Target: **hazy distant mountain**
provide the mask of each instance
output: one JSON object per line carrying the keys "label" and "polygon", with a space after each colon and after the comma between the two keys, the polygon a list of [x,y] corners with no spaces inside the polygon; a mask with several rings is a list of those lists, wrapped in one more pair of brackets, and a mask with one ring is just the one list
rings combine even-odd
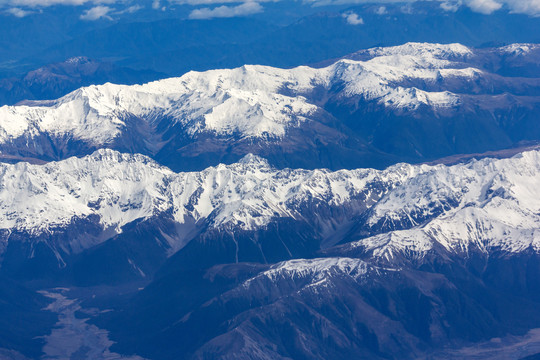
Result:
{"label": "hazy distant mountain", "polygon": [[11,105],[24,100],[45,100],[58,98],[80,87],[111,82],[122,84],[131,84],[142,83],[165,77],[164,75],[153,71],[135,70],[117,66],[112,63],[92,60],[85,57],[75,57],[60,63],[51,64],[29,72],[20,78],[6,78],[0,80],[0,104],[7,104]]}
{"label": "hazy distant mountain", "polygon": [[[253,64],[287,67],[319,62],[327,59],[340,57],[362,48],[399,45],[409,41],[448,43],[458,42],[468,46],[495,46],[513,43],[540,42],[537,30],[540,25],[540,18],[509,12],[506,8],[488,15],[474,12],[464,5],[455,11],[444,10],[439,2],[425,2],[378,4],[366,4],[355,6],[312,6],[307,3],[276,2],[264,4],[265,12],[248,17],[188,20],[190,8],[183,5],[173,6],[165,12],[152,10],[150,6],[132,14],[117,14],[110,20],[105,19],[88,22],[80,21],[78,10],[59,8],[21,18],[2,16],[0,28],[5,36],[0,49],[0,73],[20,73],[72,57],[83,56],[98,60],[112,61],[119,65],[139,69],[147,69],[177,77],[190,70],[204,70]],[[348,23],[347,15],[353,13],[363,21],[353,24]],[[47,32],[41,31],[46,24],[55,24]]]}

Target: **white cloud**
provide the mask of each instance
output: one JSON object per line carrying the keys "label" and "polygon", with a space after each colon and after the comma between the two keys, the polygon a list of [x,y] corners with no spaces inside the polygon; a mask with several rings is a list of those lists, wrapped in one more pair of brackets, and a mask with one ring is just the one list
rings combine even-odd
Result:
{"label": "white cloud", "polygon": [[414,9],[410,2],[409,4],[404,5],[400,8],[401,12],[405,14],[414,14]]}
{"label": "white cloud", "polygon": [[133,5],[129,7],[122,11],[122,13],[134,13],[144,8],[143,6],[139,5]]}
{"label": "white cloud", "polygon": [[521,13],[536,15],[540,15],[540,0],[508,0],[510,7],[514,12]]}
{"label": "white cloud", "polygon": [[56,5],[83,5],[87,0],[14,0],[12,1],[7,1],[8,4],[12,5],[30,7],[36,7],[40,6],[44,7]]}
{"label": "white cloud", "polygon": [[[474,11],[485,14],[490,14],[506,6],[511,12],[516,13],[526,14],[534,16],[540,16],[540,0],[465,0],[465,4]],[[454,1],[454,5],[459,6],[463,2],[460,0],[458,1]]]}
{"label": "white cloud", "polygon": [[441,3],[440,6],[443,10],[450,12],[456,12],[462,5],[461,1],[457,2],[445,1]]}
{"label": "white cloud", "polygon": [[0,0],[0,5],[6,5],[16,7],[27,7],[31,8],[40,7],[45,7],[57,5],[64,5],[77,6],[87,4],[108,4],[113,3],[117,0]]}
{"label": "white cloud", "polygon": [[80,16],[80,19],[84,20],[91,21],[97,20],[102,18],[110,20],[112,20],[112,19],[108,14],[112,10],[114,10],[107,6],[103,6],[99,5],[87,10]]}
{"label": "white cloud", "polygon": [[[176,4],[183,4],[196,6],[203,5],[212,5],[233,4],[237,4],[243,2],[243,0],[168,0]],[[291,1],[293,0],[251,0],[248,2],[254,2],[261,3],[268,2]],[[293,1],[297,1],[299,0],[295,0]]]}
{"label": "white cloud", "polygon": [[301,0],[305,3],[310,3],[314,6],[318,6],[341,5],[354,4],[377,3],[383,4],[386,3],[396,3],[413,2],[418,0]]}
{"label": "white cloud", "polygon": [[[384,4],[401,2],[410,3],[420,0],[163,0],[153,0],[152,8],[164,10],[163,4],[170,3],[197,6],[207,6],[202,8],[193,10],[190,17],[196,19],[219,17],[229,17],[247,15],[263,11],[261,4],[266,2],[291,1],[298,1],[315,6],[328,5],[362,4],[367,3],[381,4],[376,13],[383,15],[386,10]],[[435,1],[440,2],[441,8],[447,11],[455,12],[462,6],[466,6],[476,12],[490,14],[504,7],[515,13],[521,13],[540,17],[540,0],[421,0],[422,1]],[[129,6],[131,0],[0,0],[0,7],[13,16],[25,16],[29,14],[29,9],[59,5],[73,6],[88,5],[96,7],[114,4],[122,4]],[[135,9],[135,5],[127,8]]]}
{"label": "white cloud", "polygon": [[[458,8],[464,5],[476,12],[484,14],[490,14],[506,6],[511,12],[531,15],[536,16],[540,16],[540,0],[427,0],[430,1],[437,1],[441,2],[441,7],[447,11],[457,11]],[[381,4],[403,2],[411,3],[417,1],[423,1],[421,0],[300,0],[306,3],[314,6],[333,5],[357,4],[372,3],[377,3]],[[183,0],[186,1],[229,1],[227,0]]]}
{"label": "white cloud", "polygon": [[223,5],[218,7],[212,8],[204,8],[196,9],[191,12],[189,16],[190,19],[200,19],[223,18],[243,16],[254,14],[258,13],[263,11],[263,8],[258,2],[251,1],[235,6],[229,6]]}
{"label": "white cloud", "polygon": [[471,8],[473,11],[484,14],[490,14],[502,8],[503,5],[499,2],[494,0],[470,0],[468,1],[467,2],[467,6]]}
{"label": "white cloud", "polygon": [[127,13],[130,14],[134,13],[144,8],[143,6],[139,5],[132,5],[132,6],[116,12],[114,14],[118,15]]}
{"label": "white cloud", "polygon": [[19,8],[10,8],[5,11],[5,12],[19,18],[22,18],[35,12],[31,11],[30,11]]}
{"label": "white cloud", "polygon": [[342,14],[343,18],[345,18],[348,24],[353,25],[360,25],[364,24],[364,20],[355,13],[353,12],[350,12]]}
{"label": "white cloud", "polygon": [[381,15],[385,15],[387,12],[387,10],[385,6],[382,6],[380,7],[376,10],[375,11],[376,14]]}

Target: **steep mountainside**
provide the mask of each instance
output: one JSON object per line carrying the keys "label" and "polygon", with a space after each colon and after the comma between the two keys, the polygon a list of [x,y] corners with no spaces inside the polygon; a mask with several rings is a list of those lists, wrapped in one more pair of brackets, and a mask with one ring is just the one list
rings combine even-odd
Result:
{"label": "steep mountainside", "polygon": [[[330,172],[326,170],[276,170],[260,157],[248,155],[241,162],[227,166],[223,165],[193,173],[175,173],[140,155],[124,155],[111,150],[100,150],[90,156],[40,165],[22,163],[2,166],[0,205],[4,257],[3,272],[24,269],[29,274],[28,265],[18,263],[24,258],[41,266],[46,259],[52,260],[51,267],[58,269],[67,265],[69,257],[102,243],[112,237],[123,237],[128,239],[147,222],[151,228],[158,227],[163,237],[153,240],[164,255],[170,255],[182,248],[192,239],[215,238],[219,245],[208,253],[201,263],[213,263],[223,256],[226,261],[256,259],[290,258],[296,254],[307,254],[318,249],[320,241],[337,242],[332,237],[335,228],[347,224],[353,216],[360,214],[389,189],[429,167],[396,166],[386,171],[362,170]],[[302,243],[288,237],[279,240],[272,239],[270,228],[285,236],[288,230],[283,221],[300,233],[309,229],[314,238],[306,237]],[[260,242],[250,239],[254,232],[261,232]],[[223,245],[229,250],[219,253]],[[131,267],[139,269],[130,259]],[[174,224],[166,227],[162,222]]]}
{"label": "steep mountainside", "polygon": [[[93,321],[110,332],[114,353],[139,355],[152,359],[201,358],[325,358],[367,356],[371,358],[417,358],[443,346],[455,348],[509,333],[521,334],[538,325],[540,259],[538,246],[540,151],[531,151],[503,160],[487,159],[452,166],[399,164],[384,170],[278,170],[253,154],[234,164],[208,168],[200,172],[176,173],[144,156],[124,154],[105,149],[88,156],[39,165],[24,163],[1,166],[0,223],[2,230],[2,276],[48,286],[96,285],[123,286],[145,282],[144,290],[115,299],[109,296],[87,297],[92,306],[114,310],[99,314]],[[6,348],[22,349],[15,344],[5,343]]]}

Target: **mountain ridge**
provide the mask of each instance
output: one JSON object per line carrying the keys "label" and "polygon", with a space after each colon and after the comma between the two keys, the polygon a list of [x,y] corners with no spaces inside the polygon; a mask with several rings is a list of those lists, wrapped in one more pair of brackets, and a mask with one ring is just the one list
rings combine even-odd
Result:
{"label": "mountain ridge", "polygon": [[[28,102],[24,105],[0,107],[0,148],[5,156],[31,158],[47,161],[88,154],[103,146],[126,152],[143,153],[178,171],[197,170],[223,162],[232,164],[250,152],[261,155],[277,167],[332,168],[384,167],[397,162],[423,162],[450,155],[508,148],[522,141],[540,140],[540,134],[534,126],[540,101],[540,79],[533,77],[525,79],[501,76],[476,67],[480,61],[469,65],[467,58],[487,57],[485,50],[475,50],[456,44],[446,45],[412,43],[392,48],[367,50],[368,58],[361,60],[342,59],[325,68],[300,67],[286,70],[250,64],[236,69],[190,72],[183,76],[135,86],[104,85],[82,88],[54,101]],[[474,142],[465,128],[472,129],[478,133]],[[506,51],[499,49],[486,52],[490,57]],[[528,52],[522,51],[515,56],[526,60]],[[304,155],[315,152],[316,160]]]}
{"label": "mountain ridge", "polygon": [[[215,242],[230,249],[215,259],[209,255],[205,261],[253,261],[270,255],[271,243],[282,244],[285,259],[309,254],[340,242],[353,242],[342,250],[357,256],[363,251],[375,261],[392,262],[394,255],[419,260],[441,247],[449,254],[467,253],[471,249],[482,252],[520,253],[529,249],[539,253],[537,228],[539,221],[540,204],[535,201],[535,178],[540,172],[540,151],[528,151],[508,159],[486,159],[450,166],[397,164],[385,170],[364,169],[331,171],[327,170],[275,169],[260,157],[249,155],[236,164],[211,167],[200,172],[176,173],[145,156],[123,154],[104,148],[89,156],[40,165],[22,163],[1,166],[0,209],[0,226],[3,232],[2,251],[9,258],[22,256],[14,247],[28,247],[27,254],[34,254],[33,247],[45,245],[57,260],[56,268],[61,269],[70,258],[96,247],[113,243],[121,236],[129,243],[134,231],[144,225],[160,227],[160,238],[143,242],[156,245],[166,258],[179,252],[186,256],[200,247],[207,248]],[[297,232],[317,234],[304,239],[306,248],[290,250]],[[277,239],[272,240],[264,232],[277,234]],[[465,236],[475,228],[477,237]],[[247,239],[260,237],[260,242]],[[158,225],[164,221],[171,225]]]}

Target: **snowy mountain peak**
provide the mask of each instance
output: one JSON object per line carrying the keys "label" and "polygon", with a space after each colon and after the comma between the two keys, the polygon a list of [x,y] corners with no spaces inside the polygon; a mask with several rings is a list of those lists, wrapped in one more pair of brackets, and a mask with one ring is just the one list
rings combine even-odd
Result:
{"label": "snowy mountain peak", "polygon": [[532,51],[540,49],[540,45],[538,44],[533,44],[521,43],[519,44],[513,44],[502,47],[501,50],[502,52],[516,56],[520,56],[529,54]]}
{"label": "snowy mountain peak", "polygon": [[380,275],[384,270],[370,265],[362,260],[342,257],[341,258],[296,259],[279,263],[275,265],[270,269],[247,281],[242,286],[248,287],[264,278],[268,278],[272,283],[276,283],[280,280],[286,279],[294,281],[310,281],[305,285],[312,286],[325,286],[327,281],[332,277],[339,276],[343,276],[350,277],[357,280],[367,275],[370,272],[377,271]]}
{"label": "snowy mountain peak", "polygon": [[456,43],[450,44],[424,43],[410,42],[403,45],[388,47],[379,47],[360,51],[355,54],[368,54],[373,57],[384,56],[401,56],[424,57],[428,56],[440,59],[451,60],[458,60],[463,61],[469,56],[473,55],[473,51],[469,48],[461,44]]}
{"label": "snowy mountain peak", "polygon": [[88,57],[82,56],[78,56],[76,57],[72,57],[66,60],[65,63],[72,64],[85,64],[90,62],[91,61]]}
{"label": "snowy mountain peak", "polygon": [[250,167],[270,168],[270,165],[267,160],[259,156],[250,153],[250,154],[245,155],[243,158],[238,161],[238,163]]}

